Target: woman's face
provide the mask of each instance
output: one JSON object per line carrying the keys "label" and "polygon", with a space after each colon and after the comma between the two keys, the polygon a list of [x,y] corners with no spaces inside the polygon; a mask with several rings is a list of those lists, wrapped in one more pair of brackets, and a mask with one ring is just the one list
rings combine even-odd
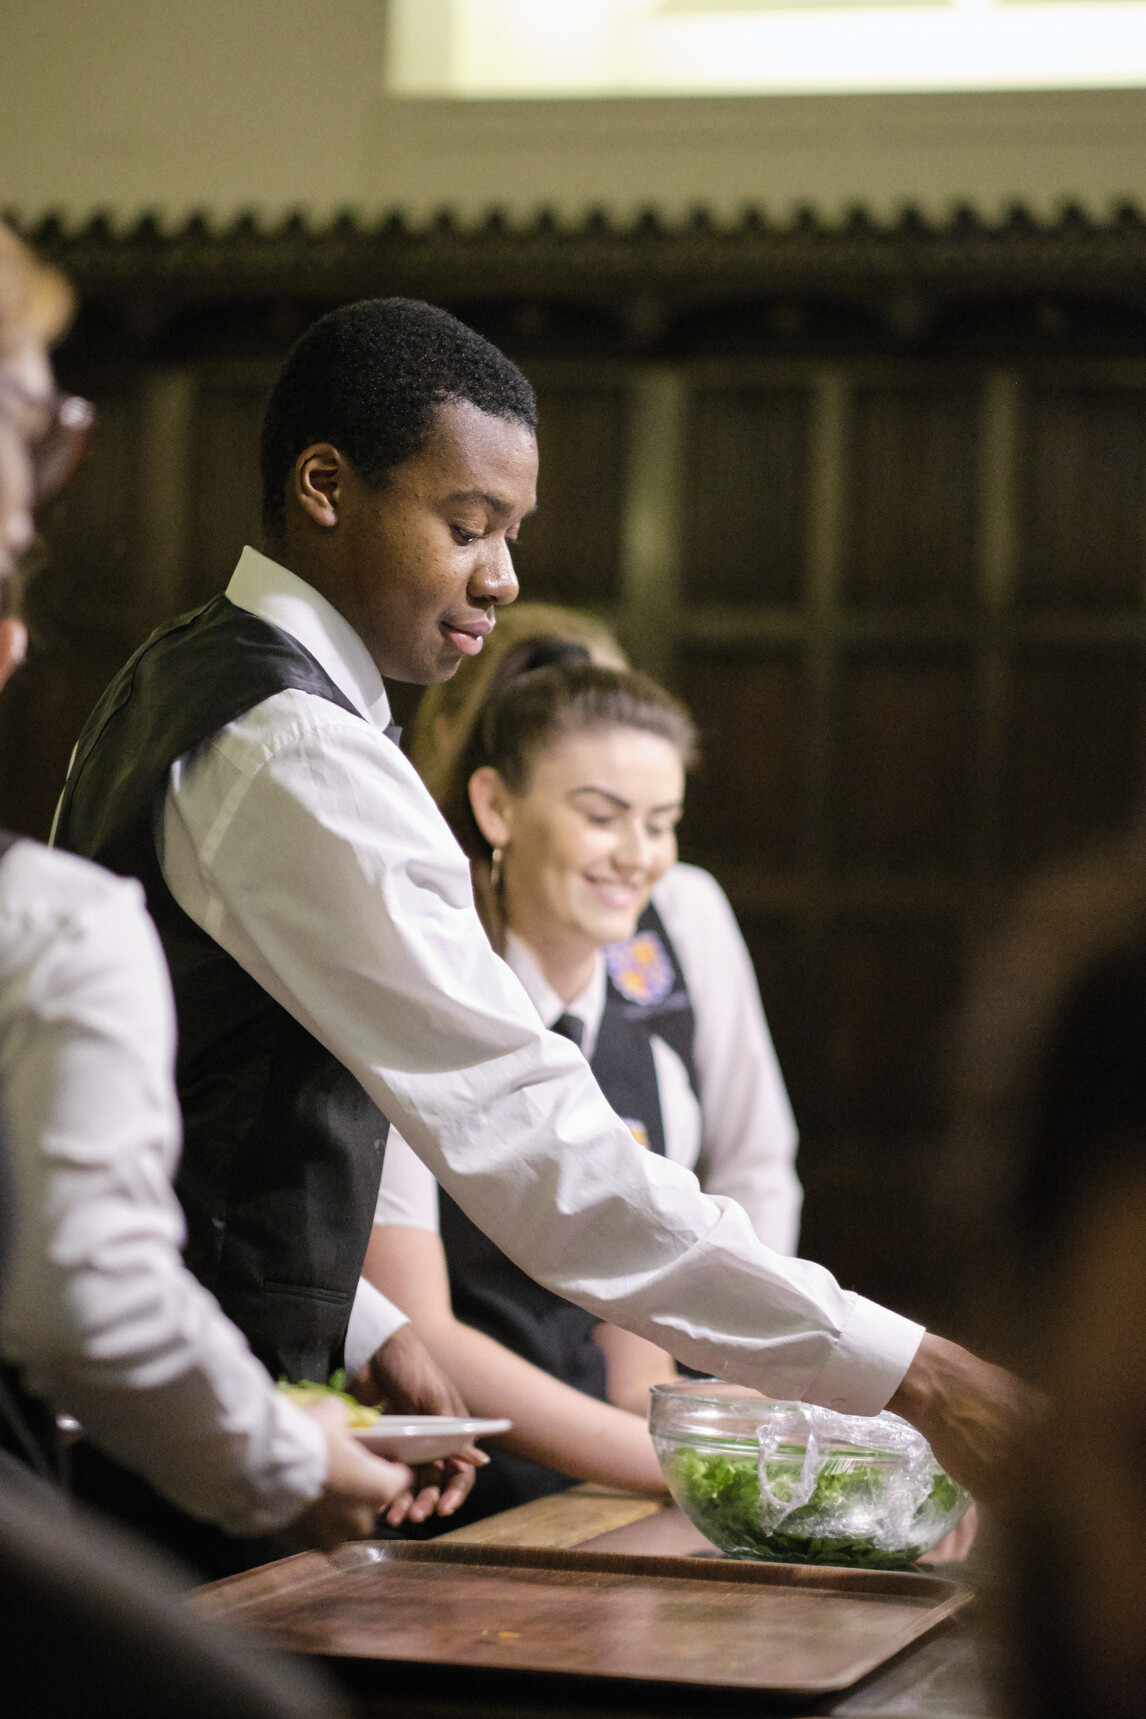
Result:
{"label": "woman's face", "polygon": [[[504,850],[502,869],[506,924],[538,950],[560,944],[595,949],[631,937],[655,883],[677,858],[675,828],[683,807],[684,771],[676,746],[659,735],[622,726],[571,733],[538,755],[525,793],[509,794],[493,771],[477,773],[487,778],[504,840],[494,842]],[[483,828],[478,797],[471,789]]]}

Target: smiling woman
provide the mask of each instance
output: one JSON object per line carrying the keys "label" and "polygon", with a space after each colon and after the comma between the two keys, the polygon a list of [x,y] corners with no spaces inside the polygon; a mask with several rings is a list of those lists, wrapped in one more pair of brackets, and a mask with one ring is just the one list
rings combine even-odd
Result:
{"label": "smiling woman", "polygon": [[[471,860],[476,894],[487,930],[548,1026],[578,1044],[615,1110],[649,1151],[697,1171],[706,1190],[740,1199],[761,1236],[782,1251],[792,1247],[799,1196],[792,1167],[795,1133],[744,947],[724,896],[708,874],[676,863],[676,830],[696,741],[689,712],[657,684],[621,665],[616,645],[563,612],[538,607],[531,627],[504,644],[498,634],[492,668],[463,664],[462,676],[481,685],[435,779],[443,811]],[[498,1404],[516,1423],[490,1469],[479,1476],[469,1514],[477,1517],[584,1479],[653,1491],[663,1486],[644,1422],[648,1388],[674,1373],[672,1357],[649,1342],[600,1321],[534,1283],[475,1227],[392,1132],[367,1268],[483,1413]]]}
{"label": "smiling woman", "polygon": [[655,884],[676,858],[675,826],[683,809],[685,771],[695,759],[695,731],[686,710],[646,676],[593,664],[585,646],[533,637],[507,650],[492,679],[483,713],[454,767],[454,778],[442,797],[443,811],[475,867],[475,884],[492,942],[503,950],[507,925],[543,956],[543,966],[567,1002],[585,987],[599,949],[630,936]]}

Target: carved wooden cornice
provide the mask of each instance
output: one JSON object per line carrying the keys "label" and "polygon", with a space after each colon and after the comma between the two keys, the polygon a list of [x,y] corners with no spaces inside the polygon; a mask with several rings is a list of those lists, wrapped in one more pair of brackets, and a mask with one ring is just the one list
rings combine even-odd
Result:
{"label": "carved wooden cornice", "polygon": [[734,224],[721,224],[700,208],[686,224],[668,225],[650,210],[626,226],[598,213],[575,225],[544,212],[528,224],[512,225],[495,210],[478,224],[463,225],[447,211],[419,227],[393,213],[373,223],[348,214],[320,226],[299,215],[269,226],[246,214],[220,227],[197,215],[178,227],[166,227],[154,216],[122,228],[101,214],[71,227],[55,215],[18,223],[26,238],[69,273],[83,292],[105,294],[147,286],[181,298],[288,291],[339,298],[373,290],[381,277],[391,291],[503,294],[560,293],[572,298],[621,289],[724,297],[748,291],[830,291],[844,281],[850,290],[906,287],[969,290],[1146,290],[1146,215],[1128,203],[1101,221],[1072,206],[1047,222],[1018,207],[994,223],[965,208],[937,223],[911,208],[884,224],[859,208],[840,224],[825,223],[810,208],[779,224],[750,209]]}

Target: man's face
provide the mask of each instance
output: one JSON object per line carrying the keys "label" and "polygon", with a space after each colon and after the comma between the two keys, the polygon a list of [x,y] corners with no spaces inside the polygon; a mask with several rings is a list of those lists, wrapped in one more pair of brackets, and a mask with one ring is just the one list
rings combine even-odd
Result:
{"label": "man's face", "polygon": [[383,675],[423,685],[448,680],[464,655],[476,655],[493,626],[496,606],[513,601],[519,591],[510,553],[523,518],[535,505],[538,458],[534,432],[518,422],[491,416],[464,401],[439,407],[429,440],[421,451],[394,469],[382,490],[372,489],[342,462],[331,498],[338,519],[326,539],[326,593],[360,634]]}

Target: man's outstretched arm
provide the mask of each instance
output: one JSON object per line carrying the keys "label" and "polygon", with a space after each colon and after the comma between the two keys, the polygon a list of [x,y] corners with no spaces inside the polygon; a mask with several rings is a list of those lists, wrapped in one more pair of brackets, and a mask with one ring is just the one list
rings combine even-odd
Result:
{"label": "man's outstretched arm", "polygon": [[[179,904],[353,1073],[463,1210],[530,1276],[603,1319],[635,1331],[688,1363],[777,1396],[807,1400],[852,1413],[875,1414],[897,1394],[920,1348],[923,1328],[843,1288],[820,1265],[779,1255],[760,1243],[738,1205],[702,1194],[692,1174],[639,1148],[609,1107],[579,1052],[543,1029],[516,978],[493,953],[474,911],[468,866],[411,766],[372,725],[306,693],[285,692],[266,701],[172,771],[163,824],[163,873]],[[963,1415],[928,1361],[903,1405],[925,1422],[965,1475]],[[1007,1421],[1010,1397],[1002,1393],[993,1418]]]}

